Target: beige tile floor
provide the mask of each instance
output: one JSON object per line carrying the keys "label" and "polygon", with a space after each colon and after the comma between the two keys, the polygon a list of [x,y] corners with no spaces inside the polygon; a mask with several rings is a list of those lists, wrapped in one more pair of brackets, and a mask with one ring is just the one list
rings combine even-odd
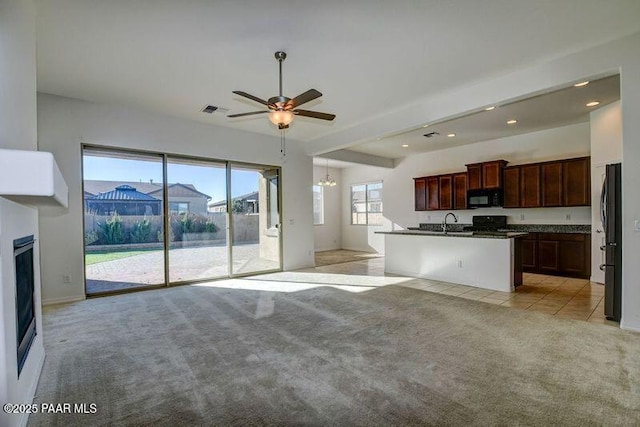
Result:
{"label": "beige tile floor", "polygon": [[[422,290],[514,308],[541,312],[564,318],[607,324],[618,326],[616,322],[608,321],[604,315],[604,286],[585,279],[580,279],[524,273],[524,283],[512,293],[501,292],[437,281],[422,279],[414,279],[399,285]],[[353,262],[318,267],[314,271],[326,273],[351,274],[377,276],[384,276],[384,257]]]}

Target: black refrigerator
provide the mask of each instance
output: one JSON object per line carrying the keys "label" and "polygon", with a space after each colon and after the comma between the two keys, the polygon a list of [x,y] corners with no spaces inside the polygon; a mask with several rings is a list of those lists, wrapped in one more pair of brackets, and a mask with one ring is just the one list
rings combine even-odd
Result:
{"label": "black refrigerator", "polygon": [[621,316],[622,266],[622,210],[621,187],[621,163],[606,165],[606,176],[603,184],[601,200],[601,218],[605,234],[605,243],[601,248],[605,253],[605,263],[599,267],[605,271],[605,290],[604,301],[606,318],[611,320],[620,321]]}

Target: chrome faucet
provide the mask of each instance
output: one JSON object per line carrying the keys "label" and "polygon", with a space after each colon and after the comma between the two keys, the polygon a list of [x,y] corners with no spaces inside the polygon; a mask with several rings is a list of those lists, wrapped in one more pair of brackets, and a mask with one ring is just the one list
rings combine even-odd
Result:
{"label": "chrome faucet", "polygon": [[444,220],[442,224],[442,229],[445,234],[447,233],[447,225],[448,227],[447,220],[450,214],[451,215],[452,215],[454,219],[454,222],[457,223],[458,221],[458,219],[456,215],[452,212],[448,212],[445,216]]}

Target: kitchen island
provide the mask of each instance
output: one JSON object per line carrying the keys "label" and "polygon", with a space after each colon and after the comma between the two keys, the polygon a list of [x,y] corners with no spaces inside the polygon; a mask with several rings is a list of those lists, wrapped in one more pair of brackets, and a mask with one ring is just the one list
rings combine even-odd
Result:
{"label": "kitchen island", "polygon": [[411,230],[380,232],[385,235],[385,272],[400,275],[441,281],[506,292],[511,292],[522,283],[521,251],[521,238],[529,233],[520,232],[481,233],[467,232],[442,232]]}

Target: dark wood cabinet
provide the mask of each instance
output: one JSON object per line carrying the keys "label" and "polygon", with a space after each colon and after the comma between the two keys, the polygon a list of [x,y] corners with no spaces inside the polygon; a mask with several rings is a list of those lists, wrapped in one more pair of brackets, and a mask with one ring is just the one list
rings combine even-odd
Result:
{"label": "dark wood cabinet", "polygon": [[506,208],[515,208],[520,207],[520,167],[517,166],[513,167],[504,168],[503,177],[504,198],[503,207]]}
{"label": "dark wood cabinet", "polygon": [[503,188],[504,194],[503,208],[521,208],[575,206],[591,206],[590,195],[591,190],[590,179],[590,157],[578,158],[506,167],[507,162],[503,160],[472,164],[467,164],[467,172],[456,173],[433,176],[414,178],[414,203],[416,211],[463,209],[467,208],[466,190]]}
{"label": "dark wood cabinet", "polygon": [[439,177],[436,176],[432,177],[426,177],[426,190],[427,206],[427,210],[437,210],[440,208],[439,199]]}
{"label": "dark wood cabinet", "polygon": [[590,165],[590,158],[586,157],[576,159],[568,160],[563,163],[563,206],[587,206],[591,204]]}
{"label": "dark wood cabinet", "polygon": [[530,235],[520,239],[522,243],[521,245],[522,257],[522,267],[524,271],[533,271],[537,270],[538,264],[538,247],[537,236],[529,237],[534,233],[530,233]]}
{"label": "dark wood cabinet", "polygon": [[444,210],[451,210],[453,206],[453,192],[452,175],[444,175],[439,177],[439,198],[440,202],[439,205],[439,209]]}
{"label": "dark wood cabinet", "polygon": [[531,233],[522,239],[522,265],[525,272],[582,278],[589,279],[591,272],[591,234],[555,233]]}
{"label": "dark wood cabinet", "polygon": [[524,165],[520,166],[520,206],[525,208],[532,207],[537,207],[541,206],[540,169],[540,164],[532,164],[530,165]]}
{"label": "dark wood cabinet", "polygon": [[541,167],[542,179],[542,206],[547,207],[557,207],[563,205],[563,162],[551,162],[549,163],[543,163]]}
{"label": "dark wood cabinet", "polygon": [[554,274],[559,272],[560,268],[560,241],[541,239],[538,242],[539,255],[538,258],[538,268],[541,273],[546,274]]}
{"label": "dark wood cabinet", "polygon": [[507,162],[503,160],[494,161],[482,163],[482,188],[489,189],[502,188],[503,170],[506,166]]}
{"label": "dark wood cabinet", "polygon": [[453,175],[453,209],[467,209],[467,180],[468,178],[467,173],[458,173]]}
{"label": "dark wood cabinet", "polygon": [[426,210],[426,180],[423,178],[414,178],[414,201],[415,211],[422,211]]}
{"label": "dark wood cabinet", "polygon": [[468,180],[467,185],[469,190],[477,189],[481,189],[483,184],[482,179],[482,163],[472,164],[467,165],[467,170]]}

